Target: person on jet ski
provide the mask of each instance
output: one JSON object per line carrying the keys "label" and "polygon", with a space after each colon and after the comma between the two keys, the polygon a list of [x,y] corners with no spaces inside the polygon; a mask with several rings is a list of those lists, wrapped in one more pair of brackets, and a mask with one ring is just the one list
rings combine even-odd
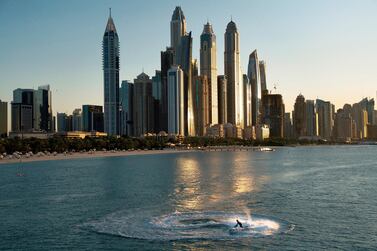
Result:
{"label": "person on jet ski", "polygon": [[243,226],[241,222],[237,219],[236,220],[237,224],[234,226],[236,227],[240,226],[238,227],[243,228]]}

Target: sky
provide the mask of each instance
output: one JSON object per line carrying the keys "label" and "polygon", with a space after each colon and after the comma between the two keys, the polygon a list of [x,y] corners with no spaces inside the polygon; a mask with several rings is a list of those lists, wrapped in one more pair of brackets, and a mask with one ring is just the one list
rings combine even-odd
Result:
{"label": "sky", "polygon": [[240,33],[240,48],[242,69],[246,74],[249,54],[256,48],[260,60],[265,60],[267,65],[267,87],[282,95],[286,106],[286,111],[291,111],[297,95],[301,93],[308,99],[320,98],[331,101],[338,109],[345,103],[356,103],[364,97],[375,97],[377,89],[377,0],[283,0],[237,0],[233,1],[213,0],[159,0],[116,1],[76,0],[0,0],[0,100],[11,102],[12,98],[12,91],[17,88],[36,88],[40,85],[51,84],[53,98],[53,111],[70,113],[84,104],[103,104],[102,38],[109,14],[110,6],[120,41],[120,80],[132,80],[144,70],[151,77],[160,67],[160,52],[170,44],[170,21],[175,6],[181,6],[187,21],[187,30],[193,32],[193,58],[199,59],[199,42],[204,23],[208,20],[212,25],[217,38],[217,66],[219,75],[223,73],[224,35],[226,26],[232,17]]}

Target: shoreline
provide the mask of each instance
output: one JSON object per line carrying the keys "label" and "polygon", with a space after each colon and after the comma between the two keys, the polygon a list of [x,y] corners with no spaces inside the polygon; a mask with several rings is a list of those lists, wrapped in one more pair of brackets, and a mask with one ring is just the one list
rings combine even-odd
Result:
{"label": "shoreline", "polygon": [[114,152],[108,151],[105,152],[103,151],[94,152],[90,153],[86,152],[79,153],[81,152],[70,153],[66,154],[60,153],[56,155],[44,156],[38,156],[34,155],[27,158],[23,157],[19,159],[15,158],[9,159],[8,158],[4,159],[0,159],[0,166],[3,164],[27,163],[31,162],[42,161],[66,160],[81,159],[95,158],[116,157],[130,156],[147,155],[162,154],[185,153],[194,152],[199,151],[194,149],[186,150],[166,149],[168,150],[146,150],[122,151],[118,151]]}

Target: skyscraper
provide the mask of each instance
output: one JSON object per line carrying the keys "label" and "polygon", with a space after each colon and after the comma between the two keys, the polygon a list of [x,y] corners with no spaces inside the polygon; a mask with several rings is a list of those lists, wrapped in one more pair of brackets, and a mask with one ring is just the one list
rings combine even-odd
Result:
{"label": "skyscraper", "polygon": [[306,136],[306,105],[304,96],[300,94],[300,95],[297,96],[294,106],[293,117],[293,125],[295,137],[300,138],[298,137]]}
{"label": "skyscraper", "polygon": [[209,123],[214,124],[218,124],[218,98],[217,79],[217,75],[216,44],[216,37],[213,31],[212,26],[208,21],[204,26],[204,28],[200,38],[200,74],[203,76],[207,76],[209,88]]}
{"label": "skyscraper", "polygon": [[82,131],[82,112],[81,108],[76,108],[72,113],[72,119],[71,117],[72,123],[72,131]]}
{"label": "skyscraper", "polygon": [[67,128],[67,117],[68,117],[66,113],[59,113],[58,111],[57,116],[57,131],[58,133],[62,132],[66,132],[68,131]]}
{"label": "skyscraper", "polygon": [[7,102],[4,102],[0,100],[0,137],[2,137],[7,136],[8,130],[8,106]]}
{"label": "skyscraper", "polygon": [[173,13],[172,18],[170,23],[171,41],[170,47],[171,47],[174,53],[174,63],[177,63],[176,59],[178,48],[181,42],[181,37],[185,35],[186,33],[186,22],[185,17],[182,10],[180,6],[176,6],[176,7]]}
{"label": "skyscraper", "polygon": [[248,75],[250,83],[251,81],[252,103],[252,125],[255,126],[259,124],[259,115],[258,94],[258,86],[260,82],[259,71],[259,62],[256,49],[249,56],[248,71]]}
{"label": "skyscraper", "polygon": [[244,96],[243,98],[244,102],[243,106],[244,116],[244,128],[251,126],[252,126],[252,87],[248,77],[246,74],[243,74],[243,92]]}
{"label": "skyscraper", "polygon": [[34,130],[39,131],[51,132],[54,131],[54,124],[52,112],[52,95],[49,84],[44,86],[39,86],[37,91],[36,89],[34,92],[34,101],[33,106],[34,114],[33,116],[34,120]]}
{"label": "skyscraper", "polygon": [[179,66],[174,66],[167,72],[168,78],[168,133],[172,135],[177,135],[184,136],[184,129],[185,125],[184,116],[184,98],[183,100],[184,94],[184,75],[182,71]]}
{"label": "skyscraper", "polygon": [[157,133],[161,131],[161,113],[162,109],[161,108],[162,88],[161,75],[161,71],[157,70],[156,69],[155,74],[152,78],[152,95],[154,99],[154,131]]}
{"label": "skyscraper", "polygon": [[230,21],[227,26],[226,31],[224,35],[225,40],[224,61],[224,73],[227,79],[227,122],[234,125],[238,125],[243,127],[243,84],[240,67],[239,35],[236,25],[233,21]]}
{"label": "skyscraper", "polygon": [[181,37],[181,40],[177,54],[177,63],[184,72],[184,107],[185,113],[184,111],[185,121],[185,136],[195,136],[194,118],[193,109],[193,90],[192,86],[193,82],[192,77],[192,35],[190,31],[189,33]]}
{"label": "skyscraper", "polygon": [[134,132],[135,136],[139,137],[145,134],[154,132],[154,99],[152,95],[152,81],[148,75],[143,72],[138,75],[136,79],[134,79],[134,103],[133,110]]}
{"label": "skyscraper", "polygon": [[315,103],[314,100],[306,100],[306,135],[309,136],[318,136],[318,115],[315,107]]}
{"label": "skyscraper", "polygon": [[160,124],[161,130],[167,132],[168,130],[168,85],[167,87],[168,78],[167,73],[173,64],[174,60],[174,52],[172,48],[167,48],[166,51],[161,51],[161,105]]}
{"label": "skyscraper", "polygon": [[121,110],[121,135],[132,136],[133,134],[133,107],[134,89],[134,85],[130,81],[124,80],[121,85],[120,94],[120,101],[122,109]]}
{"label": "skyscraper", "polygon": [[282,95],[278,94],[266,94],[266,92],[263,96],[261,107],[262,105],[262,114],[261,119],[262,119],[261,123],[269,126],[270,130],[270,137],[277,138],[284,138],[284,125],[285,107],[283,101]]}
{"label": "skyscraper", "polygon": [[332,105],[330,102],[317,99],[316,102],[316,107],[318,114],[318,135],[325,139],[330,139],[332,135],[332,131],[334,123],[333,117],[333,110]]}
{"label": "skyscraper", "polygon": [[267,88],[266,71],[266,66],[265,61],[259,61],[259,68],[260,76],[261,90],[261,94],[263,97],[263,94],[268,92]]}
{"label": "skyscraper", "polygon": [[217,77],[218,91],[218,109],[219,117],[218,115],[219,120],[219,124],[226,124],[227,122],[227,80],[225,76],[224,75],[220,75]]}
{"label": "skyscraper", "polygon": [[105,132],[109,135],[119,135],[120,120],[119,103],[119,40],[117,32],[110,12],[110,14],[104,34],[103,39],[103,59],[104,81],[104,119],[105,123],[104,126]]}
{"label": "skyscraper", "polygon": [[210,110],[209,105],[209,95],[210,97],[209,84],[208,79],[206,75],[202,76],[196,76],[194,79],[194,112],[195,124],[196,132],[197,136],[204,136],[206,133],[206,127],[208,127],[210,123],[209,110]]}

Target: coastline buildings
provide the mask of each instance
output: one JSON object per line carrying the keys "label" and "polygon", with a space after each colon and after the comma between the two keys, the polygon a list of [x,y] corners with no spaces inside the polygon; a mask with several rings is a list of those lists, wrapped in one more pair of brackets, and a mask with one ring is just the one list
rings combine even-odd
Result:
{"label": "coastline buildings", "polygon": [[74,131],[82,131],[82,113],[80,108],[76,108],[72,113],[71,118],[71,122],[70,124],[72,125],[71,130]]}
{"label": "coastline buildings", "polygon": [[222,75],[219,75],[217,78],[218,90],[218,114],[219,112],[218,119],[218,123],[221,124],[226,124],[227,122],[227,81],[226,76]]}
{"label": "coastline buildings", "polygon": [[82,131],[91,132],[104,132],[104,116],[102,106],[94,105],[83,105],[82,108]]}
{"label": "coastline buildings", "polygon": [[219,114],[218,109],[218,97],[217,74],[216,45],[216,37],[213,31],[212,26],[208,21],[204,26],[203,31],[200,37],[200,74],[207,77],[208,81],[209,93],[209,104],[208,108],[209,118],[209,124],[216,124],[220,122],[218,118]]}
{"label": "coastline buildings", "polygon": [[0,100],[0,138],[2,137],[6,137],[8,133],[8,103]]}
{"label": "coastline buildings", "polygon": [[104,128],[105,132],[109,135],[119,135],[120,121],[120,115],[119,108],[120,108],[119,97],[119,40],[117,32],[110,12],[110,14],[103,37],[102,51],[103,55],[104,86]]}
{"label": "coastline buildings", "polygon": [[322,138],[327,140],[331,138],[332,134],[332,129],[334,125],[334,118],[333,114],[334,114],[333,110],[334,110],[333,106],[329,101],[325,101],[318,99],[316,101],[316,107],[318,114],[318,135]]}
{"label": "coastline buildings", "polygon": [[304,96],[300,94],[300,95],[297,96],[294,106],[293,117],[293,122],[294,134],[296,138],[300,138],[301,137],[306,136],[306,105]]}
{"label": "coastline buildings", "polygon": [[177,64],[177,51],[179,50],[179,46],[181,42],[181,38],[185,35],[186,35],[186,22],[185,17],[182,10],[180,6],[177,6],[174,11],[172,17],[170,24],[170,48],[172,49],[173,53],[173,63]]}
{"label": "coastline buildings", "polygon": [[161,107],[160,120],[160,124],[161,130],[167,132],[168,130],[168,86],[167,81],[168,83],[168,77],[167,73],[168,71],[174,63],[174,50],[171,48],[166,48],[166,50],[165,51],[161,51],[161,101],[160,103]]}
{"label": "coastline buildings", "polygon": [[306,100],[305,109],[306,107],[306,136],[315,137],[313,136],[318,136],[318,114],[316,111],[315,103],[314,100]]}
{"label": "coastline buildings", "polygon": [[261,124],[268,125],[270,130],[269,137],[276,138],[284,138],[284,126],[285,107],[283,101],[282,95],[278,94],[264,94],[262,101],[262,109]]}
{"label": "coastline buildings", "polygon": [[227,79],[227,122],[235,125],[244,126],[243,121],[243,85],[241,77],[240,61],[239,38],[239,34],[236,25],[233,21],[230,21],[226,27],[226,31],[224,35],[225,44],[224,57],[224,74]]}
{"label": "coastline buildings", "polygon": [[195,124],[196,132],[197,136],[205,136],[206,132],[206,128],[210,125],[210,113],[209,115],[210,107],[210,98],[211,94],[209,81],[206,75],[202,76],[196,76],[194,79],[194,102]]}

